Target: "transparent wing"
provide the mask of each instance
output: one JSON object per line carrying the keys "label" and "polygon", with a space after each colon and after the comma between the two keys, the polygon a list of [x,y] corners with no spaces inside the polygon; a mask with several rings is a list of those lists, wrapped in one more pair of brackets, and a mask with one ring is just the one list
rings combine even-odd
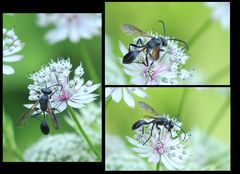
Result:
{"label": "transparent wing", "polygon": [[28,120],[33,114],[34,112],[38,110],[39,109],[35,107],[38,105],[39,101],[38,101],[34,104],[33,105],[33,106],[21,115],[17,121],[17,126],[20,127],[24,126],[25,124]]}
{"label": "transparent wing", "polygon": [[146,111],[152,113],[156,115],[159,115],[159,113],[155,111],[152,107],[145,103],[140,101],[139,103],[138,101],[138,103],[140,107],[141,108]]}
{"label": "transparent wing", "polygon": [[134,25],[128,24],[124,24],[122,27],[122,29],[126,34],[131,35],[135,35],[140,36],[153,38],[153,36],[152,36],[136,27]]}
{"label": "transparent wing", "polygon": [[54,128],[57,129],[59,128],[59,125],[57,117],[52,108],[50,104],[50,102],[48,102],[48,106],[47,111],[52,121],[53,125]]}

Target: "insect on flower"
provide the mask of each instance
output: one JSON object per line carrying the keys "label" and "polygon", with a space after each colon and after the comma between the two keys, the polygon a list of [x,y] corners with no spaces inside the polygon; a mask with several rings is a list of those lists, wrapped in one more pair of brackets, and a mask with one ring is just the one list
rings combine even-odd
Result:
{"label": "insect on flower", "polygon": [[[49,88],[56,86],[60,86],[62,91],[63,86],[61,84],[57,84],[44,88],[41,89],[42,95],[37,97],[39,98],[36,103],[32,105],[32,107],[21,115],[17,122],[17,126],[20,127],[24,126],[30,117],[37,118],[38,115],[42,113],[43,113],[43,118],[40,125],[41,130],[43,134],[47,135],[49,132],[49,128],[46,120],[45,119],[45,113],[46,111],[49,115],[53,123],[53,127],[56,129],[60,128],[59,127],[59,125],[57,117],[55,113],[54,114],[54,110],[57,110],[57,108],[53,108],[51,107],[49,99],[51,99],[51,96],[56,92],[54,92]],[[38,105],[40,105],[40,108],[38,108]]]}
{"label": "insect on flower", "polygon": [[142,126],[152,124],[151,130],[150,131],[150,135],[146,141],[142,144],[144,145],[147,143],[152,136],[152,133],[155,126],[159,131],[159,138],[160,140],[161,130],[160,126],[164,126],[170,133],[171,134],[171,138],[173,138],[171,130],[175,127],[173,126],[175,126],[179,127],[184,134],[184,138],[183,141],[185,140],[186,136],[186,134],[184,130],[178,125],[171,120],[163,116],[159,116],[161,115],[152,108],[152,107],[147,104],[143,102],[139,102],[139,106],[144,110],[150,113],[154,114],[154,116],[147,116],[147,117],[152,119],[152,120],[148,122],[142,119],[137,121],[133,124],[131,129],[134,130],[138,129],[138,128],[142,127],[142,132],[144,135],[144,127]]}
{"label": "insect on flower", "polygon": [[[138,36],[150,38],[150,39],[144,46],[143,41],[140,37],[135,44],[129,44],[128,53],[124,55],[123,59],[123,63],[126,64],[137,63],[141,63],[148,67],[149,63],[148,64],[148,59],[149,57],[153,60],[150,66],[150,67],[153,65],[154,61],[158,60],[160,57],[160,52],[165,50],[162,48],[165,47],[168,45],[167,41],[169,40],[173,40],[181,42],[185,45],[186,49],[188,49],[188,47],[187,43],[181,40],[177,39],[168,39],[164,38],[166,37],[165,25],[163,21],[161,20],[157,21],[160,22],[163,24],[164,33],[164,37],[156,37],[145,32],[133,25],[129,24],[125,24],[122,26],[122,30],[127,34],[130,35],[134,35],[134,34]],[[135,60],[138,56],[140,53],[144,52],[145,50],[145,61],[137,62]],[[132,50],[131,48],[132,46]]]}

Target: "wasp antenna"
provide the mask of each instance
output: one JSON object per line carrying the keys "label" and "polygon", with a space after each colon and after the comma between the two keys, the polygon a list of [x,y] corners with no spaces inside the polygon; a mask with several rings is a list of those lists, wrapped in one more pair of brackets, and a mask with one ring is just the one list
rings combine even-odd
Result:
{"label": "wasp antenna", "polygon": [[176,126],[179,127],[184,134],[184,138],[183,141],[184,141],[186,137],[186,133],[180,126],[175,123],[172,123]]}
{"label": "wasp antenna", "polygon": [[185,41],[177,39],[165,39],[168,40],[173,40],[181,42],[184,44],[187,50],[189,49],[188,45]]}
{"label": "wasp antenna", "polygon": [[158,22],[161,22],[163,26],[164,32],[164,39],[166,35],[165,24],[162,20],[158,20]]}

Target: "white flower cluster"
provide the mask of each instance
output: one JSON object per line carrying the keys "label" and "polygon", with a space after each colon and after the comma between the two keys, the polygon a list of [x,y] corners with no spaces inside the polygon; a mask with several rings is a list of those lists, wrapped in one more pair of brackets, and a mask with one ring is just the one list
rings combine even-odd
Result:
{"label": "white flower cluster", "polygon": [[121,68],[118,66],[120,61],[114,54],[112,48],[112,44],[109,37],[107,36],[105,36],[105,84],[108,85],[122,85],[126,84],[126,81],[124,77],[124,74]]}
{"label": "white flower cluster", "polygon": [[107,134],[106,137],[106,170],[148,170],[148,167],[146,163],[142,159],[137,156],[136,156],[129,151],[128,148],[120,138],[116,136]]}
{"label": "white flower cluster", "polygon": [[51,30],[45,35],[45,39],[51,44],[64,40],[68,38],[69,38],[71,42],[76,43],[82,38],[85,39],[91,39],[92,37],[101,33],[100,30],[102,25],[101,14],[93,13],[63,13],[45,14],[41,13],[43,14],[38,14],[38,19],[37,24],[42,27],[46,27],[52,24],[56,27],[55,28]]}
{"label": "white flower cluster", "polygon": [[189,151],[191,151],[191,155],[189,159],[188,160],[188,164],[186,170],[230,170],[230,150],[228,146],[223,142],[215,138],[209,136],[201,130],[195,128],[191,130],[191,138],[189,142]]}
{"label": "white flower cluster", "polygon": [[[167,41],[167,46],[162,48],[165,51],[160,51],[158,60],[154,61],[148,56],[148,61],[150,65],[146,66],[141,63],[146,60],[146,49],[139,54],[134,62],[130,64],[123,64],[124,72],[131,77],[131,84],[138,85],[175,85],[188,78],[191,76],[191,72],[185,69],[184,70],[184,66],[189,57],[186,53],[186,48],[178,45],[179,42],[174,40],[167,40],[170,37],[165,37]],[[136,43],[138,39],[141,39],[144,45],[152,38],[144,37],[138,37],[133,39],[133,43]],[[128,49],[120,41],[119,46],[123,56],[128,53]],[[156,37],[162,37],[161,35],[157,35],[150,34]],[[133,51],[135,49],[131,47]],[[140,48],[135,48],[138,49]]]}
{"label": "white flower cluster", "polygon": [[143,91],[147,88],[137,87],[106,87],[105,90],[105,98],[107,99],[111,96],[112,99],[117,103],[119,103],[122,98],[123,98],[126,103],[129,107],[135,107],[135,102],[132,96],[130,95],[133,93],[138,96],[142,98],[146,98],[149,96]]}
{"label": "white flower cluster", "polygon": [[[100,104],[96,104],[92,102],[93,103],[90,103],[85,107],[79,109],[80,113],[78,118],[81,123],[81,124],[83,127],[83,128],[89,137],[90,137],[94,144],[96,144],[101,145],[102,135],[102,111],[101,102]],[[79,131],[72,119],[68,117],[64,117],[67,123],[77,131]]]}
{"label": "white flower cluster", "polygon": [[[185,135],[178,126],[174,126],[171,130],[171,134],[164,126],[160,126],[161,132],[159,135],[159,131],[155,126],[153,129],[151,138],[147,141],[150,136],[151,132],[152,124],[145,126],[144,133],[142,129],[140,128],[135,131],[134,138],[128,137],[127,136],[127,140],[134,146],[136,146],[131,149],[135,152],[141,157],[148,158],[148,162],[155,164],[155,165],[160,162],[163,164],[166,169],[171,170],[184,170],[186,166],[186,161],[188,158],[190,153],[189,152],[186,141],[183,141]],[[181,123],[176,121],[177,120],[171,120],[176,124],[181,127]],[[165,117],[169,119],[168,115],[162,115]]]}
{"label": "white flower cluster", "polygon": [[64,133],[66,134],[53,135],[49,135],[40,139],[37,143],[34,144],[25,151],[24,156],[25,161],[34,162],[87,162],[96,161],[95,156],[89,148],[89,147],[79,135],[71,133]]}
{"label": "white flower cluster", "polygon": [[[24,43],[21,42],[16,35],[13,28],[10,30],[5,29],[7,28],[3,28],[3,62],[13,62],[21,60],[24,57],[20,55],[13,55],[16,53],[20,51],[24,47]],[[15,72],[13,68],[11,66],[3,64],[3,74],[10,75],[10,74],[14,74]]]}
{"label": "white flower cluster", "polygon": [[84,70],[82,66],[82,62],[74,71],[74,76],[72,80],[69,80],[69,75],[71,71],[72,66],[69,58],[67,59],[58,59],[55,63],[52,59],[48,66],[43,66],[40,71],[36,72],[29,77],[35,82],[27,87],[30,91],[29,100],[38,100],[41,93],[41,89],[47,87],[54,85],[60,84],[62,86],[54,86],[50,88],[54,93],[51,97],[50,101],[52,107],[57,109],[57,111],[61,112],[66,109],[68,105],[75,108],[81,108],[86,104],[91,102],[95,100],[98,95],[91,93],[96,90],[101,84],[95,84],[91,81],[87,81],[84,85],[84,80],[82,77],[84,73]]}
{"label": "white flower cluster", "polygon": [[212,9],[212,16],[213,20],[219,21],[221,24],[223,29],[228,30],[230,29],[230,2],[205,2],[206,6]]}

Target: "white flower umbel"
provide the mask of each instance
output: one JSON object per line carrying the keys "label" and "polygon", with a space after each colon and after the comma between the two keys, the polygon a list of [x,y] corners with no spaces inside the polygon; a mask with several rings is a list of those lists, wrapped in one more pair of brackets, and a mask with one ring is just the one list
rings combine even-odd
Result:
{"label": "white flower umbel", "polygon": [[108,99],[111,97],[112,98],[114,102],[118,103],[123,98],[126,104],[130,107],[135,107],[135,102],[132,96],[130,95],[133,93],[138,96],[142,98],[146,98],[149,96],[144,92],[145,88],[139,87],[106,87],[105,90],[105,98]]}
{"label": "white flower umbel", "polygon": [[229,32],[230,26],[230,2],[205,2],[206,6],[212,9],[212,16],[213,20],[219,21],[221,24],[223,29],[228,30]]}
{"label": "white flower umbel", "polygon": [[[191,72],[185,69],[184,70],[184,66],[189,57],[186,53],[186,48],[178,45],[179,41],[167,40],[167,47],[161,48],[165,51],[160,51],[159,57],[160,58],[152,63],[153,60],[148,56],[148,60],[149,64],[148,67],[142,64],[141,62],[146,62],[145,58],[146,54],[146,49],[139,54],[134,62],[130,64],[123,64],[124,72],[131,77],[131,84],[138,85],[173,85],[180,84],[181,80],[185,80],[191,76]],[[152,38],[143,37],[133,38],[133,43],[136,43],[138,39],[142,39],[144,45]],[[119,44],[123,57],[129,50],[124,46],[122,42],[120,42]],[[155,37],[163,37],[156,34]],[[131,51],[135,48],[131,47]],[[164,38],[169,39],[168,36]]]}
{"label": "white flower umbel", "polygon": [[59,14],[55,13],[57,14],[38,14],[38,22],[37,20],[38,25],[42,27],[46,27],[49,25],[53,25],[56,27],[55,28],[51,30],[45,35],[45,39],[51,44],[53,44],[57,42],[62,41],[68,38],[69,38],[71,42],[76,43],[82,38],[85,39],[91,39],[92,37],[101,33],[101,24],[102,26],[101,14],[95,13],[67,13]]}
{"label": "white flower umbel", "polygon": [[113,135],[106,134],[106,153],[105,151],[106,155],[106,170],[148,170],[148,167],[145,161],[136,155],[131,152],[121,139],[120,137]]}
{"label": "white flower umbel", "polygon": [[112,44],[109,37],[106,34],[105,37],[105,84],[108,85],[122,85],[126,84],[126,82],[123,71],[122,70],[119,65],[120,65],[119,62],[120,61],[114,54],[112,48]]}
{"label": "white flower umbel", "polygon": [[[91,137],[92,140],[94,144],[96,144],[101,145],[102,133],[102,128],[101,130],[102,124],[102,109],[101,104],[96,104],[93,102],[84,107],[79,109],[80,113],[78,118],[79,120],[82,124],[83,129],[87,132],[88,136]],[[74,128],[77,132],[78,130],[73,120],[69,117],[64,117],[64,118],[70,126]]]}
{"label": "white flower umbel", "polygon": [[[151,132],[152,124],[145,126],[145,130],[143,134],[142,129],[142,128],[137,129],[135,133],[134,138],[128,137],[127,136],[127,140],[133,145],[137,147],[132,148],[132,150],[144,158],[148,158],[148,162],[156,165],[157,163],[161,163],[160,167],[161,166],[164,165],[166,169],[171,170],[182,170],[185,168],[186,164],[186,159],[188,159],[189,153],[188,149],[187,148],[186,139],[183,141],[185,134],[176,126],[171,130],[172,134],[165,128],[162,126],[160,126],[161,130],[161,132],[159,136],[159,131],[155,126],[152,133],[152,137],[146,143],[146,141],[149,137]],[[181,123],[180,123],[175,120],[173,120],[174,123],[180,126],[181,126]],[[165,117],[170,118],[166,115],[162,115]]]}
{"label": "white flower umbel", "polygon": [[189,151],[191,152],[191,156],[188,160],[188,164],[186,170],[230,170],[230,149],[228,145],[225,142],[215,138],[207,135],[208,134],[201,129],[195,128],[194,128],[192,129],[191,130],[191,138],[189,142]]}
{"label": "white flower umbel", "polygon": [[76,134],[72,133],[64,133],[66,134],[50,135],[42,138],[37,142],[30,147],[25,151],[24,156],[25,161],[34,162],[91,162],[96,161],[95,155],[91,152],[91,150],[80,136]]}
{"label": "white flower umbel", "polygon": [[[6,62],[12,62],[19,61],[24,57],[20,55],[13,55],[16,53],[20,51],[24,47],[24,43],[21,42],[16,35],[13,28],[10,30],[6,30],[8,29],[3,28],[3,63]],[[3,64],[3,74],[10,75],[10,74],[14,74],[15,72],[13,68],[11,66]]]}
{"label": "white flower umbel", "polygon": [[72,66],[69,58],[67,59],[59,59],[56,61],[51,60],[51,62],[47,65],[42,67],[40,71],[34,73],[29,77],[35,82],[28,86],[30,97],[29,95],[29,100],[38,100],[41,95],[41,89],[47,87],[58,84],[63,86],[54,86],[50,88],[53,92],[50,101],[52,107],[57,109],[57,111],[61,112],[66,109],[68,105],[74,108],[81,108],[86,104],[91,102],[95,100],[98,94],[92,94],[92,92],[96,90],[101,84],[95,84],[91,81],[87,81],[84,85],[84,80],[82,77],[84,73],[84,70],[82,66],[82,62],[74,71],[74,76],[72,80],[69,80],[69,75],[71,71]]}

